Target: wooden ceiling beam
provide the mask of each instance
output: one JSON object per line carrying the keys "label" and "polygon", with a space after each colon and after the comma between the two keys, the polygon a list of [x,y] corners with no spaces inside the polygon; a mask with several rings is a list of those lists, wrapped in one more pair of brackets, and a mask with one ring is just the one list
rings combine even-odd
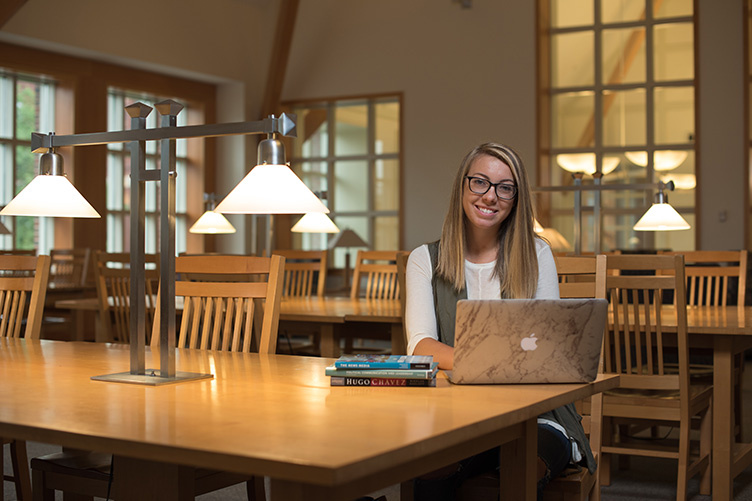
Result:
{"label": "wooden ceiling beam", "polygon": [[280,106],[281,93],[284,82],[299,4],[299,0],[281,0],[280,7],[269,68],[263,102],[261,109],[261,119],[268,117],[271,113],[277,113]]}

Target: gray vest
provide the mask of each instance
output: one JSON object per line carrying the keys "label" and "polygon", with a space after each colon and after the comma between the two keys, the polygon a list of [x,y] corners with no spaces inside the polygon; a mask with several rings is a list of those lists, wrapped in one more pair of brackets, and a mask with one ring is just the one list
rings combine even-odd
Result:
{"label": "gray vest", "polygon": [[[433,272],[432,285],[435,311],[439,336],[440,341],[450,346],[454,347],[454,331],[456,320],[456,304],[459,299],[467,299],[466,287],[457,292],[450,283],[438,276],[436,269],[438,261],[439,240],[428,244],[428,248]],[[567,432],[568,436],[577,443],[579,449],[584,456],[583,463],[592,474],[596,468],[596,463],[587,437],[580,423],[582,418],[577,412],[573,404],[568,404],[543,414],[539,417],[558,422]]]}

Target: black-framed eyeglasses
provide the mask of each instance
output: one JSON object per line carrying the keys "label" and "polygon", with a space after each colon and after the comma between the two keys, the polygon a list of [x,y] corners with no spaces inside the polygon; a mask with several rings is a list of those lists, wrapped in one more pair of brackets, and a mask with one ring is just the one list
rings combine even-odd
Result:
{"label": "black-framed eyeglasses", "polygon": [[517,187],[514,185],[507,182],[492,183],[488,180],[484,178],[472,176],[465,176],[468,181],[468,187],[472,193],[483,195],[487,193],[491,187],[494,187],[496,194],[499,199],[509,200],[514,199],[517,193]]}

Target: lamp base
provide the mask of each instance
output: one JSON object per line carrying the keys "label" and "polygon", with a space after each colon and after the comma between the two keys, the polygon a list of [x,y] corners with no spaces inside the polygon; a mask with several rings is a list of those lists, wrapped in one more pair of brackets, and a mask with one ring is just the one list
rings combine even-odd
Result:
{"label": "lamp base", "polygon": [[145,374],[133,374],[129,372],[116,373],[97,376],[92,376],[91,379],[99,381],[125,383],[156,386],[213,378],[213,374],[207,374],[188,372],[182,372],[178,371],[174,377],[160,377],[158,369],[147,369]]}

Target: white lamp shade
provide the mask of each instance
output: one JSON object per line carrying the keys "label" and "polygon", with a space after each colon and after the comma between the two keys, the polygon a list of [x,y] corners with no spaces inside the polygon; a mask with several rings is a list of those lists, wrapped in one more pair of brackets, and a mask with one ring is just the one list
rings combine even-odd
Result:
{"label": "white lamp shade", "polygon": [[0,211],[1,215],[28,216],[74,217],[89,218],[100,218],[99,214],[85,199],[65,176],[57,175],[38,175],[14,198]]}
{"label": "white lamp shade", "polygon": [[310,212],[328,213],[329,211],[321,201],[295,174],[287,165],[262,164],[254,167],[215,209],[216,212],[227,213],[262,214],[304,214]]}
{"label": "white lamp shade", "polygon": [[223,215],[212,210],[207,210],[192,226],[189,230],[190,233],[201,234],[223,234],[234,233],[237,231],[234,227]]}
{"label": "white lamp shade", "polygon": [[690,229],[690,225],[681,216],[669,203],[654,203],[650,208],[632,228],[637,231],[662,231],[683,230]]}
{"label": "white lamp shade", "polygon": [[290,230],[293,232],[323,233],[339,233],[339,229],[333,221],[325,213],[312,212],[304,215]]}
{"label": "white lamp shade", "polygon": [[[595,161],[595,153],[576,153],[574,154],[560,154],[556,156],[557,162],[564,170],[574,173],[583,173],[590,176],[596,172]],[[619,163],[619,157],[603,157],[602,175],[607,175],[615,170]]]}
{"label": "white lamp shade", "polygon": [[[657,171],[668,171],[676,168],[684,162],[688,155],[687,151],[664,150],[654,151],[654,169]],[[626,152],[625,155],[633,164],[646,168],[648,161],[647,151],[638,151],[636,152]]]}

